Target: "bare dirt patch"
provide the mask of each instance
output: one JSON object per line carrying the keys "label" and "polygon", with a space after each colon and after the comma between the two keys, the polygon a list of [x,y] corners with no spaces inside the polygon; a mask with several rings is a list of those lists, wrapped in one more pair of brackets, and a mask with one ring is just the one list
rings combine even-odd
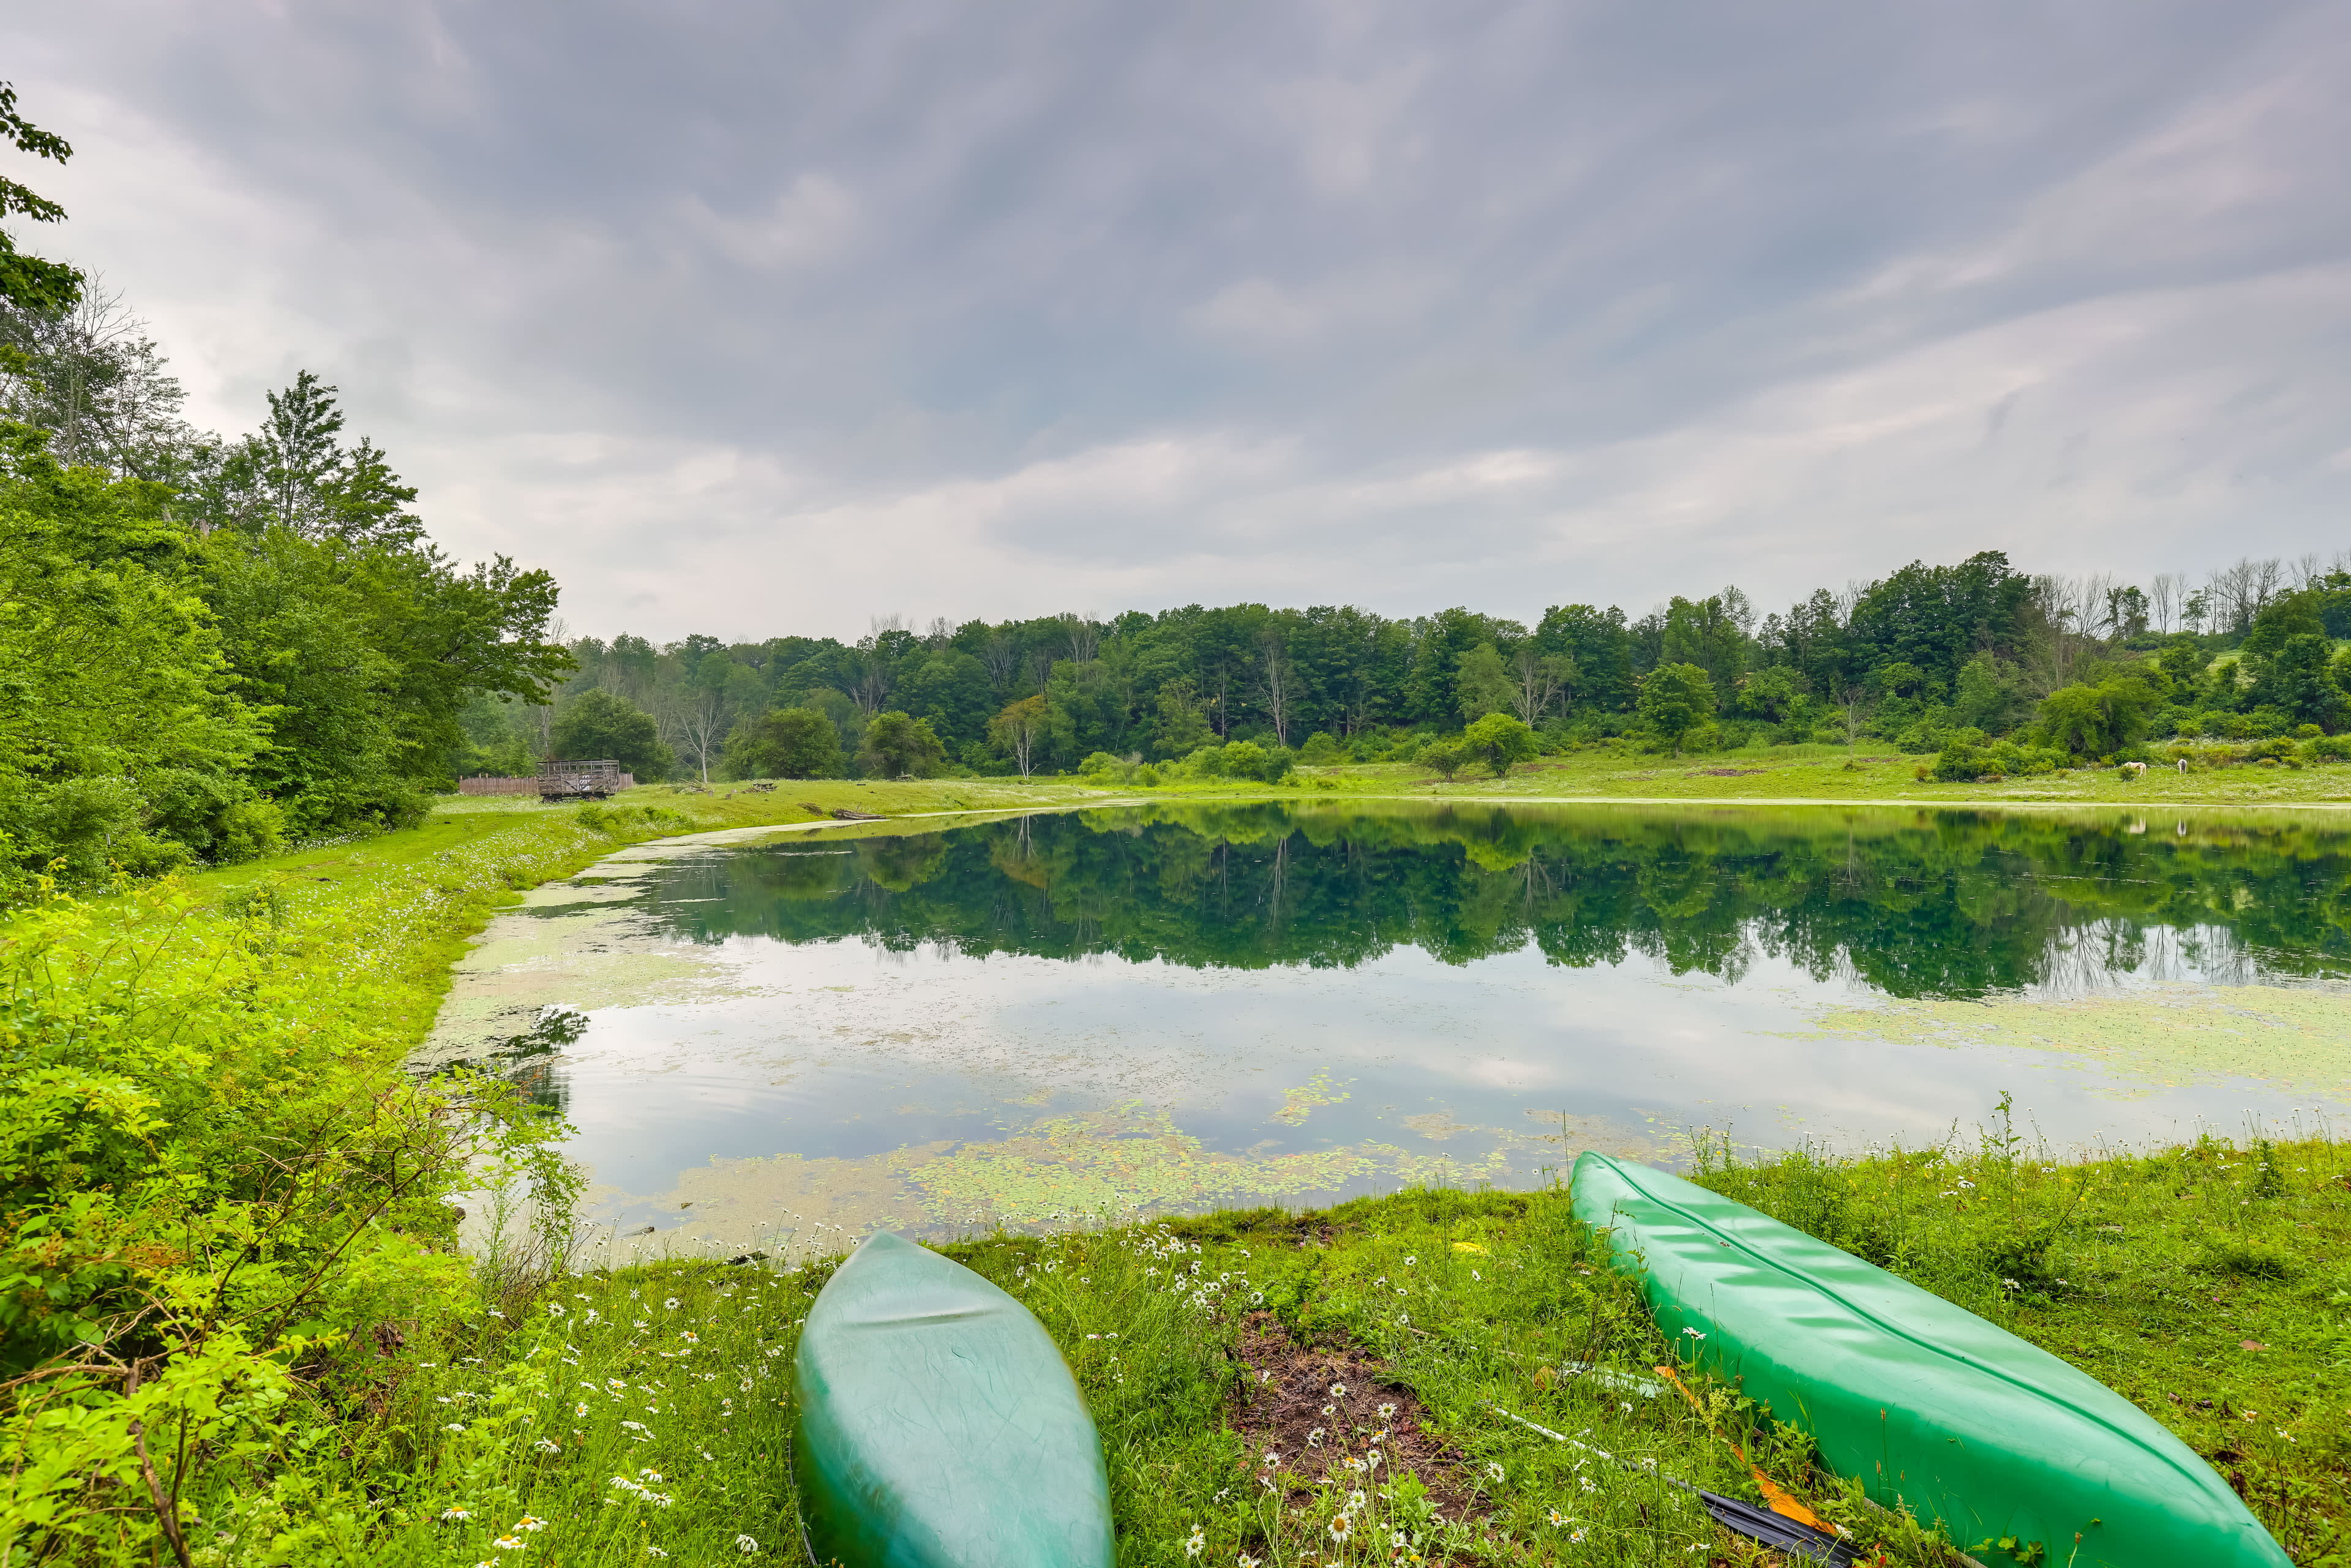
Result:
{"label": "bare dirt patch", "polygon": [[[1447,1518],[1468,1519],[1477,1504],[1466,1484],[1470,1462],[1460,1451],[1423,1428],[1424,1407],[1385,1364],[1343,1340],[1299,1346],[1272,1312],[1256,1312],[1244,1319],[1235,1354],[1249,1372],[1229,1424],[1244,1439],[1244,1463],[1252,1477],[1265,1470],[1268,1452],[1279,1454],[1278,1468],[1293,1475],[1316,1473],[1379,1449],[1382,1470],[1414,1473]],[[1305,1497],[1307,1487],[1291,1488],[1292,1500]]]}

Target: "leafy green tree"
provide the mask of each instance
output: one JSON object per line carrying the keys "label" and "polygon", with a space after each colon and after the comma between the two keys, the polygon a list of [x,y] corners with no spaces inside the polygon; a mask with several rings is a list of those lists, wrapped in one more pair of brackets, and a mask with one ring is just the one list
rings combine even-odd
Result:
{"label": "leafy green tree", "polygon": [[1155,718],[1150,741],[1155,755],[1164,758],[1181,758],[1214,741],[1215,736],[1190,676],[1162,683],[1155,701]]}
{"label": "leafy green tree", "polygon": [[2278,708],[2294,724],[2316,724],[2331,732],[2341,727],[2351,700],[2335,676],[2333,642],[2323,634],[2303,632],[2288,636],[2262,659],[2252,696],[2258,705]]}
{"label": "leafy green tree", "polygon": [[558,708],[550,737],[552,759],[569,761],[613,758],[643,783],[665,778],[674,765],[670,749],[661,742],[654,717],[619,695],[603,688],[593,688],[570,696]]}
{"label": "leafy green tree", "polygon": [[1030,778],[1039,746],[1050,719],[1049,702],[1041,693],[1008,705],[989,723],[989,739],[1012,758],[1022,779]]}
{"label": "leafy green tree", "polygon": [[162,870],[193,856],[230,860],[272,848],[283,824],[275,806],[257,800],[246,770],[269,747],[269,711],[239,701],[214,618],[194,590],[188,536],[163,514],[167,492],[140,481],[108,482],[92,469],[63,470],[46,455],[42,433],[6,423],[0,436],[0,881],[60,859],[72,877],[102,876],[110,863],[140,873]]}
{"label": "leafy green tree", "polygon": [[[68,310],[78,300],[85,279],[72,267],[19,252],[5,228],[0,226],[0,299],[21,309],[42,311]],[[14,85],[0,81],[0,136],[20,151],[63,164],[73,155],[71,146],[61,137],[29,123],[18,110]],[[0,222],[16,215],[44,223],[58,222],[66,215],[62,207],[14,180],[0,175]]]}
{"label": "leafy green tree", "polygon": [[841,777],[847,769],[837,727],[825,714],[812,707],[800,706],[773,711],[742,726],[728,739],[726,770],[731,777],[797,779]]}
{"label": "leafy green tree", "polygon": [[1447,782],[1452,781],[1458,773],[1476,759],[1476,755],[1461,738],[1448,737],[1431,741],[1420,749],[1415,760],[1438,773]]}
{"label": "leafy green tree", "polygon": [[1686,737],[1709,721],[1718,708],[1714,685],[1705,671],[1693,664],[1661,664],[1642,679],[1637,710],[1644,727],[1679,756]]}
{"label": "leafy green tree", "polygon": [[1317,731],[1308,738],[1300,750],[1299,761],[1307,766],[1322,767],[1335,765],[1343,759],[1343,754],[1338,739],[1326,731]]}
{"label": "leafy green tree", "polygon": [[2097,757],[2108,756],[2144,737],[2149,718],[2160,705],[2160,697],[2151,684],[2133,676],[2114,676],[2096,685],[2076,684],[2052,692],[2040,706],[2040,727],[2047,743],[2075,755]]}
{"label": "leafy green tree", "polygon": [[2175,688],[2183,692],[2193,692],[2200,684],[2210,659],[2199,639],[2191,633],[2182,632],[2171,637],[2163,646],[2158,659],[2159,669]]}
{"label": "leafy green tree", "polygon": [[1525,722],[1509,713],[1491,713],[1467,727],[1461,743],[1499,779],[1506,776],[1513,765],[1533,759],[1538,751],[1535,733]]}
{"label": "leafy green tree", "polygon": [[983,738],[989,720],[998,708],[985,667],[977,658],[951,645],[920,657],[896,688],[906,712],[929,721],[945,744],[952,746]]}
{"label": "leafy green tree", "polygon": [[945,748],[927,720],[914,718],[904,712],[893,711],[878,715],[867,727],[858,756],[859,764],[869,775],[890,779],[906,776],[925,778],[934,775],[945,761]]}
{"label": "leafy green tree", "polygon": [[1227,776],[1268,783],[1277,782],[1291,771],[1295,763],[1292,754],[1281,747],[1267,747],[1252,740],[1234,741],[1221,748],[1222,769]]}
{"label": "leafy green tree", "polygon": [[1465,720],[1474,720],[1511,706],[1516,684],[1511,671],[1492,643],[1482,643],[1463,653],[1458,660],[1455,685],[1458,708]]}

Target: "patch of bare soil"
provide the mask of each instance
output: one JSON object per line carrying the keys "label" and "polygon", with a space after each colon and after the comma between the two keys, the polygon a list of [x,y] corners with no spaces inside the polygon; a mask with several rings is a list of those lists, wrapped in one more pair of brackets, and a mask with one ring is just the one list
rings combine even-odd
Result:
{"label": "patch of bare soil", "polygon": [[[1245,1440],[1244,1463],[1252,1478],[1262,1471],[1267,1452],[1278,1453],[1282,1469],[1311,1474],[1377,1446],[1390,1473],[1412,1472],[1447,1518],[1468,1519],[1476,1500],[1466,1486],[1470,1462],[1464,1454],[1424,1429],[1424,1407],[1385,1364],[1343,1340],[1301,1347],[1272,1313],[1260,1312],[1245,1318],[1235,1354],[1250,1373],[1229,1423]],[[1298,1488],[1290,1496],[1303,1499],[1307,1489]]]}

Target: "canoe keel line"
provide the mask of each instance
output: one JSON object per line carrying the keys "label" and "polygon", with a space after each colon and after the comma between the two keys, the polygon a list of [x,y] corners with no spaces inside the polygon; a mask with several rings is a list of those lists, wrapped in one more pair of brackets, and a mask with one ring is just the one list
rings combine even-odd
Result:
{"label": "canoe keel line", "polygon": [[1809,1432],[1829,1469],[1862,1479],[1872,1500],[1941,1524],[1959,1547],[2008,1538],[2072,1568],[2292,1568],[2287,1557],[2211,1468],[2149,1416],[2081,1371],[1961,1308],[1743,1205],[1663,1172],[1585,1152],[1574,1166],[1572,1200],[1578,1219],[1607,1233],[1616,1267],[1639,1278],[1658,1327],[1700,1366]]}
{"label": "canoe keel line", "polygon": [[1018,1301],[975,1272],[886,1231],[862,1243],[821,1291],[803,1328],[794,1364],[799,1412],[792,1454],[804,1531],[812,1561],[842,1568],[1109,1568],[1114,1557],[1106,1476],[1098,1435],[1067,1365],[1044,1329]]}

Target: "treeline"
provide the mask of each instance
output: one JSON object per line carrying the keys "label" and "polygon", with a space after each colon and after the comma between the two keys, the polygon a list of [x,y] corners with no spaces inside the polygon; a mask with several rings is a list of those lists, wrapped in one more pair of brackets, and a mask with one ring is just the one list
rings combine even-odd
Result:
{"label": "treeline", "polygon": [[1972,775],[2128,755],[2152,737],[2333,735],[2351,720],[2351,667],[2335,645],[2351,633],[2351,563],[2239,563],[2192,591],[2167,574],[2151,591],[2107,579],[2070,580],[2022,574],[1998,551],[1948,566],[1913,563],[1881,580],[1761,615],[1736,586],[1698,599],[1677,597],[1635,621],[1615,607],[1563,603],[1530,625],[1459,608],[1405,620],[1348,607],[1278,609],[1258,604],[910,627],[887,618],[853,643],[797,635],[735,644],[701,635],[662,646],[631,635],[573,642],[578,670],[550,711],[485,703],[467,715],[473,768],[517,771],[544,754],[618,756],[643,777],[811,777],[842,773],[1020,772],[1147,764],[1214,772],[1239,743],[1262,755],[1223,768],[1262,777],[1286,763],[1424,759],[1448,770],[1477,760],[1508,766],[1496,744],[1460,746],[1452,738],[1503,714],[1548,750],[1605,742],[1701,751],[1760,744],[1885,742]]}
{"label": "treeline", "polygon": [[[44,873],[77,880],[251,857],[298,841],[416,821],[468,746],[460,716],[485,695],[545,703],[571,658],[547,632],[558,590],[547,572],[521,570],[508,559],[464,568],[434,547],[412,507],[416,495],[371,441],[347,442],[336,389],[307,371],[267,401],[267,419],[253,433],[227,437],[193,429],[181,416],[183,392],[135,318],[70,269],[0,245],[0,904],[24,894]],[[17,147],[62,160],[66,143],[24,125],[7,99],[0,115]],[[15,183],[0,182],[7,213],[42,218],[55,209]]]}

